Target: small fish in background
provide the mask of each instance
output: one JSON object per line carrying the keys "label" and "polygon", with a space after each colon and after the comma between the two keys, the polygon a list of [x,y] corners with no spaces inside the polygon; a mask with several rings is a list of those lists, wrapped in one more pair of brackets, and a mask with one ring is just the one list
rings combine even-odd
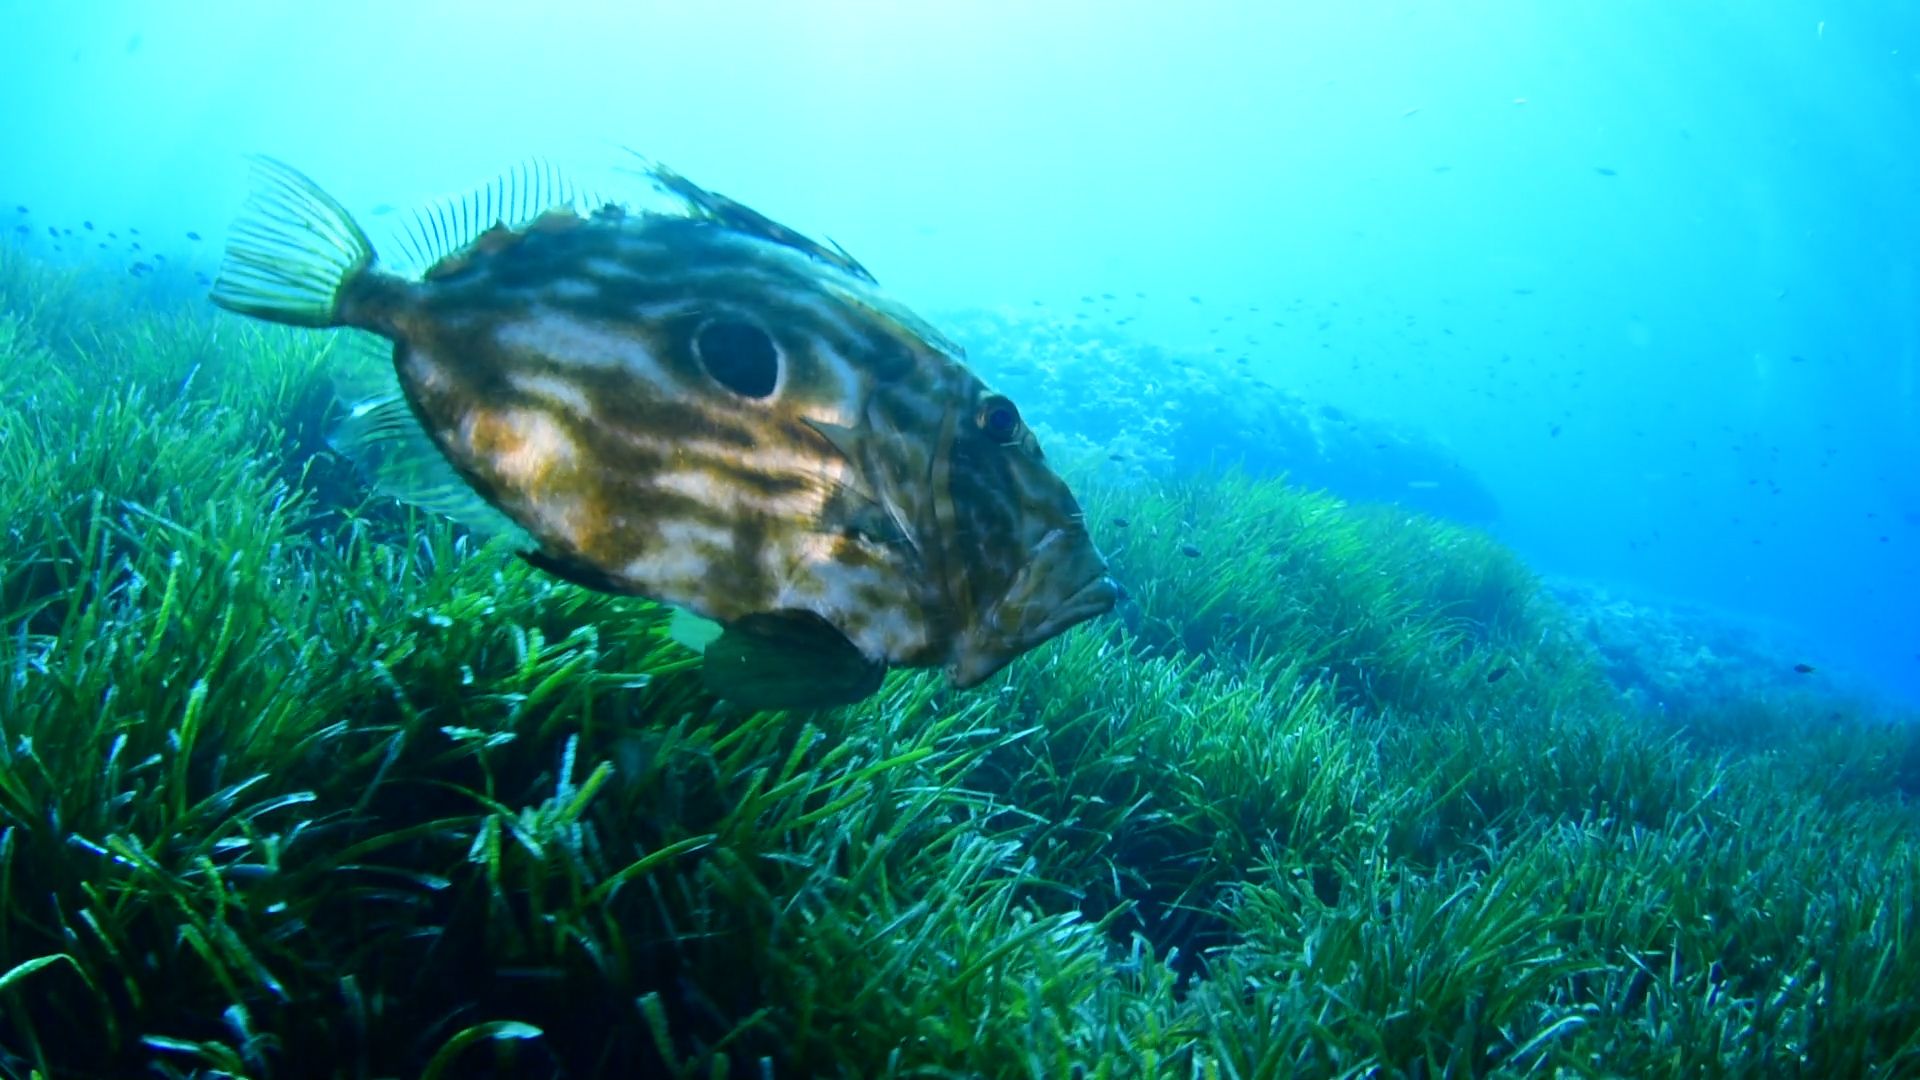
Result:
{"label": "small fish in background", "polygon": [[1804,675],[1813,673],[1817,670],[1813,665],[1802,663],[1796,663],[1792,668],[1796,673]]}
{"label": "small fish in background", "polygon": [[30,212],[28,207],[24,205],[16,205],[16,213],[24,215]]}
{"label": "small fish in background", "polygon": [[1201,549],[1196,545],[1189,543],[1183,543],[1179,549],[1181,554],[1186,557],[1192,559],[1196,559],[1201,557],[1202,553]]}
{"label": "small fish in background", "polygon": [[145,262],[135,262],[129,268],[129,273],[135,277],[140,277],[152,271],[153,267]]}
{"label": "small fish in background", "polygon": [[861,700],[877,690],[888,667],[942,667],[951,687],[972,688],[1031,648],[1114,607],[1119,592],[1067,486],[1049,467],[1017,407],[962,365],[959,350],[917,316],[882,295],[869,272],[838,246],[822,245],[654,163],[638,173],[676,207],[661,214],[586,199],[545,166],[528,166],[470,198],[422,214],[406,247],[426,269],[416,278],[383,269],[371,241],[340,203],[292,167],[261,158],[254,198],[236,227],[210,299],[227,310],[287,325],[362,330],[349,338],[381,374],[350,401],[332,441],[384,492],[506,538],[529,564],[583,587],[674,605],[670,634],[703,654],[702,676],[710,692],[753,708],[819,708]]}
{"label": "small fish in background", "polygon": [[185,238],[190,241],[199,242],[202,238],[201,234],[196,231],[187,231],[185,234]]}
{"label": "small fish in background", "polygon": [[1124,529],[1130,527],[1130,519],[1122,516],[1116,516],[1111,519],[1112,524],[1116,527]]}
{"label": "small fish in background", "polygon": [[1506,665],[1501,665],[1495,667],[1487,672],[1485,676],[1485,681],[1489,684],[1496,683],[1506,676],[1510,672],[1510,667]]}
{"label": "small fish in background", "polygon": [[1614,177],[1618,175],[1617,170],[1609,167],[1595,166],[1593,171],[1597,174],[1604,177]]}
{"label": "small fish in background", "polygon": [[95,227],[93,222],[89,220],[85,220],[82,224],[84,229],[89,232],[94,231]]}

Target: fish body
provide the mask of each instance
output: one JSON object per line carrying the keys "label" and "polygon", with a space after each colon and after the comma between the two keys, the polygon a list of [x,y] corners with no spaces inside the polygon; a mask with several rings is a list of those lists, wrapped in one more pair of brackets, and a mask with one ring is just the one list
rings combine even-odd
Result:
{"label": "fish body", "polygon": [[[349,442],[388,469],[431,478],[426,505],[472,496],[507,523],[530,563],[584,586],[673,604],[723,628],[706,652],[709,686],[755,705],[830,704],[866,696],[887,667],[942,667],[955,687],[973,687],[1029,648],[1113,606],[1117,590],[1065,483],[1052,471],[1013,403],[984,385],[940,334],[885,296],[860,264],[656,165],[645,174],[678,203],[678,213],[633,212],[617,204],[589,205],[543,171],[424,217],[414,234],[425,273],[409,277],[383,270],[365,233],[322,189],[285,165],[262,161],[258,195],[240,225],[211,298],[226,309],[293,325],[359,328],[389,341],[397,394],[350,419]],[[397,460],[409,438],[439,460]]]}

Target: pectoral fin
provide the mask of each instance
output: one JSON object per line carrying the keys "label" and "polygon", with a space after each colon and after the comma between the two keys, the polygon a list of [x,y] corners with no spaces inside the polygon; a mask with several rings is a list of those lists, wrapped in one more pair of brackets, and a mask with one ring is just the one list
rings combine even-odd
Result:
{"label": "pectoral fin", "polygon": [[874,694],[884,679],[886,664],[867,658],[846,636],[818,616],[807,612],[781,612],[748,616],[729,625],[705,647],[702,675],[706,688],[716,696],[750,708],[761,710],[823,708],[854,703]]}
{"label": "pectoral fin", "polygon": [[374,491],[449,518],[486,537],[506,536],[520,551],[538,547],[527,532],[473,490],[445,458],[412,411],[394,371],[390,345],[374,335],[352,331],[340,341],[334,383],[343,413],[327,436],[330,445],[349,460]]}
{"label": "pectoral fin", "polygon": [[704,654],[707,648],[724,633],[724,628],[716,621],[699,616],[686,609],[675,607],[670,618],[668,630],[670,639],[693,651]]}

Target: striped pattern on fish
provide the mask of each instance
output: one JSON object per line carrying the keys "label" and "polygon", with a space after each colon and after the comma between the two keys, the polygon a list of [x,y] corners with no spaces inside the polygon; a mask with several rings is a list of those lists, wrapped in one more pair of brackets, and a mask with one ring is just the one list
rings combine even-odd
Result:
{"label": "striped pattern on fish", "polygon": [[[363,328],[388,339],[404,400],[448,465],[483,499],[527,532],[536,564],[586,584],[675,604],[726,626],[789,612],[816,616],[876,664],[945,667],[955,685],[972,685],[1035,643],[1112,606],[1115,591],[1066,485],[1052,472],[1011,402],[987,389],[940,334],[882,296],[860,264],[657,167],[649,175],[685,204],[681,215],[541,206],[524,221],[501,221],[452,245],[417,280],[379,271],[371,246],[342,208],[291,168],[266,162],[263,199],[236,242],[213,298],[228,309],[288,323]],[[286,225],[320,220],[320,244]]]}

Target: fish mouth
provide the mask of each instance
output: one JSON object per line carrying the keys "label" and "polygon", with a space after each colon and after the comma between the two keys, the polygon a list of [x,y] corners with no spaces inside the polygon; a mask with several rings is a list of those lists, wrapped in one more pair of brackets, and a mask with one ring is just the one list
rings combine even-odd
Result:
{"label": "fish mouth", "polygon": [[1032,556],[1015,576],[1006,593],[957,639],[944,671],[950,686],[964,690],[979,685],[1023,653],[1074,626],[1111,610],[1119,599],[1119,585],[1108,575],[1106,564],[1081,524],[1052,530],[1034,547]]}

